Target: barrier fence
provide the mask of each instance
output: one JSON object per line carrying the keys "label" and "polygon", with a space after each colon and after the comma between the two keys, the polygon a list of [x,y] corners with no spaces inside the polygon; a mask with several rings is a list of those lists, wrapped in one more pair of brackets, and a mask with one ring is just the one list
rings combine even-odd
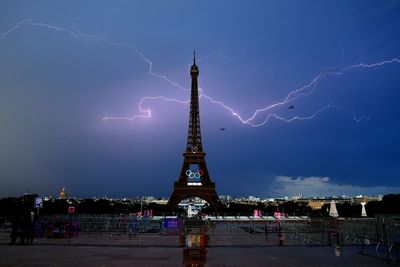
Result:
{"label": "barrier fence", "polygon": [[[209,217],[205,219],[186,219],[174,217],[126,216],[104,215],[59,215],[55,216],[43,216],[36,220],[34,224],[35,238],[50,238],[77,237],[80,233],[117,234],[161,234],[171,232],[171,228],[178,233],[184,232],[186,228],[195,227],[202,227],[219,230],[214,234],[230,234],[243,232],[252,235],[280,233],[294,240],[298,239],[303,235],[308,235],[310,242],[323,245],[329,240],[329,234],[337,234],[340,242],[345,245],[366,242],[374,244],[389,242],[399,236],[400,230],[400,217],[357,218],[359,219],[347,218],[333,219],[329,218],[317,219],[297,219],[285,218],[278,220],[271,217],[259,218],[243,217],[245,218]],[[8,218],[0,218],[0,229],[4,232],[11,232],[13,222]],[[175,221],[181,223],[170,224]]]}
{"label": "barrier fence", "polygon": [[31,225],[21,223],[15,227],[10,218],[0,218],[0,228],[3,233],[3,240],[7,240],[7,234],[22,240],[33,234],[36,244],[81,245],[166,246],[183,246],[189,236],[197,235],[206,236],[207,245],[216,247],[221,246],[331,246],[335,248],[335,253],[340,253],[340,249],[344,246],[357,246],[360,253],[372,254],[385,259],[391,258],[399,263],[400,225],[400,217],[392,216],[384,216],[373,218],[320,218],[288,217],[276,219],[272,217],[226,216],[209,216],[201,218],[182,218],[174,216],[141,216],[119,215],[64,215],[42,216]]}

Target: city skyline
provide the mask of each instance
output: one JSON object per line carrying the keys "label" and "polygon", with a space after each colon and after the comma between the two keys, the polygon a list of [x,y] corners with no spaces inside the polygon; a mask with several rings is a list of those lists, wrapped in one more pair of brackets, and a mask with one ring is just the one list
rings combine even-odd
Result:
{"label": "city skyline", "polygon": [[63,185],[76,197],[102,196],[125,197],[136,195],[169,196],[173,189],[172,184],[178,177],[186,141],[189,106],[190,82],[189,69],[193,49],[198,53],[201,122],[204,149],[207,153],[207,165],[219,195],[291,196],[301,192],[306,196],[357,195],[381,195],[400,192],[399,119],[400,112],[397,104],[400,66],[400,19],[396,15],[400,8],[397,1],[352,3],[340,2],[334,4],[317,1],[310,3],[271,3],[257,1],[245,6],[239,2],[201,4],[193,1],[166,3],[159,1],[144,3],[129,2],[109,3],[54,3],[45,0],[39,5],[14,1],[0,3],[0,105],[0,197],[23,194],[26,190],[43,195],[57,194]]}

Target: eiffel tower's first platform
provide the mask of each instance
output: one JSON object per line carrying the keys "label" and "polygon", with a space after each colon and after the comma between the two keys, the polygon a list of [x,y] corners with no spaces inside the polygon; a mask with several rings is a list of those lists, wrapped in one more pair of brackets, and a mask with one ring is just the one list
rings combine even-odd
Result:
{"label": "eiffel tower's first platform", "polygon": [[199,73],[199,67],[196,65],[195,54],[194,55],[193,64],[190,69],[190,74],[192,79],[191,88],[190,108],[188,134],[187,144],[185,152],[183,153],[184,159],[178,180],[174,184],[174,190],[169,200],[168,204],[170,209],[175,210],[180,202],[185,199],[193,197],[198,197],[207,201],[214,211],[222,210],[222,206],[215,189],[215,184],[211,180],[206,164],[205,157],[206,154],[203,150],[201,137],[200,120],[199,107],[198,84],[197,80]]}

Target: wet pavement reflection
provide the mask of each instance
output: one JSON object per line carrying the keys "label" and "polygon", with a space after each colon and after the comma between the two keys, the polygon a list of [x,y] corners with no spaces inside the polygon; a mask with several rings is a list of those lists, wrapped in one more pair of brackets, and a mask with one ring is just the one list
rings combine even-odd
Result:
{"label": "wet pavement reflection", "polygon": [[185,247],[183,250],[183,266],[188,267],[198,267],[205,266],[207,253],[206,246],[207,246],[208,236],[202,233],[195,234],[187,234],[185,238]]}
{"label": "wet pavement reflection", "polygon": [[206,234],[208,228],[204,227],[186,227],[184,232],[179,237],[180,246],[183,247],[182,254],[182,262],[183,266],[188,267],[201,267],[206,266],[207,251],[206,248],[208,245],[209,239],[209,235]]}

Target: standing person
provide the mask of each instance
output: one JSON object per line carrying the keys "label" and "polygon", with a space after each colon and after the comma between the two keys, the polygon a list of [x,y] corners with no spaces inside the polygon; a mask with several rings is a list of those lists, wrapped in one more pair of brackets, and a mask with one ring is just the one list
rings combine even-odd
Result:
{"label": "standing person", "polygon": [[284,237],[282,229],[281,222],[278,222],[278,234],[279,242],[279,246],[282,246],[283,245],[283,241]]}
{"label": "standing person", "polygon": [[264,227],[265,238],[267,242],[268,240],[268,227],[267,222]]}
{"label": "standing person", "polygon": [[32,245],[34,237],[34,233],[35,219],[35,213],[32,211],[30,211],[30,213],[28,229],[27,243]]}
{"label": "standing person", "polygon": [[20,215],[20,221],[21,219],[20,228],[20,245],[24,245],[28,244],[28,240],[29,226],[30,217],[28,213],[25,211],[23,211]]}
{"label": "standing person", "polygon": [[11,232],[10,236],[11,240],[9,244],[12,245],[14,245],[18,236],[18,232],[20,228],[20,219],[17,211],[14,211],[11,221],[12,225],[11,228]]}
{"label": "standing person", "polygon": [[132,216],[131,223],[131,232],[134,234],[136,234],[138,226],[138,221],[137,216],[136,214]]}

